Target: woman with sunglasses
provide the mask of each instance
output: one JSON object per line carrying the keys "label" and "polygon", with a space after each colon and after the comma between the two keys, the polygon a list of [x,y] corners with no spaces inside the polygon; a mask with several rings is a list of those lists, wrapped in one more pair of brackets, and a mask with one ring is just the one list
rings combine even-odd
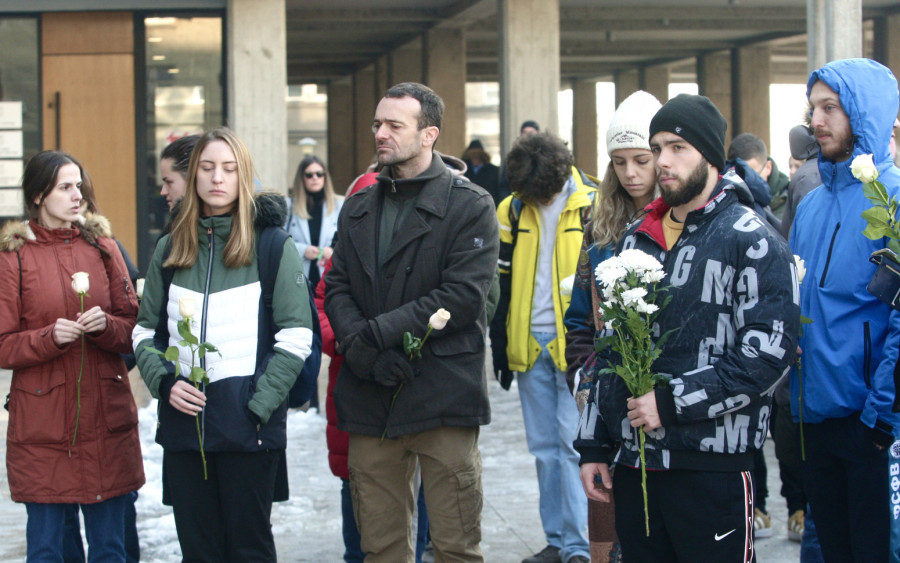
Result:
{"label": "woman with sunglasses", "polygon": [[332,254],[332,241],[337,225],[338,216],[344,199],[335,195],[331,179],[322,160],[314,155],[309,155],[302,160],[298,167],[291,192],[291,213],[286,226],[303,260],[304,271],[308,276],[314,288],[321,277],[324,265]]}

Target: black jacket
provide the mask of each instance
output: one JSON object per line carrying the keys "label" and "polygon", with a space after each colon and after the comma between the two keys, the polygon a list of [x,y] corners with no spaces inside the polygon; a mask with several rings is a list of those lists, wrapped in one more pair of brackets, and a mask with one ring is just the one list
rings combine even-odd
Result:
{"label": "black jacket", "polygon": [[[774,387],[794,361],[799,323],[798,295],[792,257],[785,240],[748,206],[753,202],[745,185],[732,170],[721,179],[707,205],[688,214],[682,234],[672,250],[666,249],[661,222],[668,208],[660,199],[650,204],[648,214],[624,234],[617,249],[638,248],[663,262],[671,301],[658,317],[659,334],[675,329],[654,368],[672,380],[655,391],[662,427],[646,434],[647,469],[689,469],[713,471],[735,471],[751,469],[753,451],[762,447],[766,436]],[[575,446],[585,462],[609,462],[621,443],[616,461],[638,468],[637,431],[628,425],[626,401],[629,394],[623,381],[617,374],[599,374],[580,421]],[[600,364],[612,365],[619,359],[606,352]]]}
{"label": "black jacket", "polygon": [[[390,166],[378,177],[379,183],[358,192],[346,200],[340,216],[332,269],[326,275],[325,309],[338,342],[345,344],[348,338],[369,324],[381,348],[402,348],[404,331],[423,337],[429,318],[439,308],[445,308],[453,315],[445,330],[431,332],[420,357],[412,362],[420,375],[402,388],[391,411],[392,396],[397,389],[356,377],[344,362],[334,391],[340,430],[379,437],[386,428],[389,438],[446,426],[478,426],[491,421],[484,369],[486,320],[485,301],[495,273],[499,244],[497,219],[490,195],[464,178],[453,175],[437,156],[426,171],[414,179],[392,180]],[[394,237],[383,265],[377,263],[379,221],[384,193],[396,185],[419,187],[414,207]]]}

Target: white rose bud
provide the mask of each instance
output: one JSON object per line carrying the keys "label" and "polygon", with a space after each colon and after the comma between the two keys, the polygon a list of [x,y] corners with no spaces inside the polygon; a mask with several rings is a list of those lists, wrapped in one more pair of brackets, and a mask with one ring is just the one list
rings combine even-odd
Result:
{"label": "white rose bud", "polygon": [[193,318],[195,313],[194,304],[194,297],[182,297],[178,299],[179,309],[179,313],[183,319],[189,319]]}
{"label": "white rose bud", "polygon": [[566,296],[571,296],[573,291],[574,284],[574,280],[575,276],[573,275],[567,277],[562,280],[559,285],[560,289],[560,294]]}
{"label": "white rose bud", "polygon": [[450,312],[445,309],[439,308],[430,318],[428,324],[435,330],[443,330],[451,317]]}
{"label": "white rose bud", "polygon": [[794,255],[795,262],[798,273],[798,284],[802,284],[804,278],[806,274],[805,261],[798,255]]}
{"label": "white rose bud", "polygon": [[77,272],[72,275],[72,286],[74,291],[79,294],[86,294],[89,290],[89,274],[85,272]]}
{"label": "white rose bud", "polygon": [[140,278],[136,280],[136,294],[138,299],[142,299],[143,292],[144,288],[145,280],[144,278]]}
{"label": "white rose bud", "polygon": [[873,161],[873,154],[864,154],[855,157],[851,164],[851,171],[853,175],[863,183],[869,184],[875,181],[879,175],[878,171]]}

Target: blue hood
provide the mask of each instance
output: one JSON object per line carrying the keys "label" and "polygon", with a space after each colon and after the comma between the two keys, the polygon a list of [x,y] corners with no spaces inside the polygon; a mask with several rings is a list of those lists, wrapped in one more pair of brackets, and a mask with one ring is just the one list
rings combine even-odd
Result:
{"label": "blue hood", "polygon": [[837,173],[842,184],[846,179],[844,172],[849,173],[849,167],[854,157],[863,154],[871,154],[881,174],[893,164],[889,151],[890,139],[900,103],[897,80],[888,68],[870,59],[857,58],[834,61],[811,73],[807,86],[807,98],[813,85],[820,80],[838,94],[844,111],[848,115],[855,140],[851,159],[838,163],[825,160],[819,152],[819,166],[824,186],[832,186],[834,177]]}

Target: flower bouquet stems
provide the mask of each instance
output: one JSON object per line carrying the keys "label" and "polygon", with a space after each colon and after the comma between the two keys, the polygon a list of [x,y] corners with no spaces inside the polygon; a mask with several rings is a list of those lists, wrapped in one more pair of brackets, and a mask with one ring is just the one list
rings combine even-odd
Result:
{"label": "flower bouquet stems", "polygon": [[[425,336],[420,339],[408,331],[404,333],[404,351],[408,356],[410,360],[417,358],[421,358],[421,351],[425,342],[433,330],[443,330],[451,317],[450,312],[440,307],[429,319]],[[393,394],[387,417],[394,410],[394,405],[403,387],[403,383],[401,383]],[[379,442],[382,443],[386,437],[387,429],[387,422]]]}
{"label": "flower bouquet stems", "polygon": [[[81,351],[79,372],[76,385],[76,400],[77,404],[75,428],[73,433],[72,446],[74,447],[77,437],[79,427],[81,404],[80,399],[81,385],[84,367],[85,357],[85,336],[83,331],[80,336],[80,345]],[[80,303],[80,313],[84,315],[84,297],[89,289],[89,274],[85,272],[76,272],[72,277],[72,286],[74,291],[78,294]]]}
{"label": "flower bouquet stems", "polygon": [[[151,346],[145,346],[145,350],[164,356],[166,360],[173,362],[176,378],[181,375],[180,355],[179,346],[186,347],[191,351],[191,364],[188,379],[198,391],[202,386],[209,383],[208,371],[197,364],[197,359],[203,360],[208,352],[213,352],[221,354],[215,346],[208,342],[201,342],[191,331],[191,325],[194,314],[194,300],[190,297],[179,298],[179,312],[182,317],[177,323],[177,330],[182,339],[177,346],[169,346],[164,353]],[[207,463],[205,455],[203,436],[200,425],[199,415],[194,414],[203,469],[204,480],[208,480]]]}
{"label": "flower bouquet stems", "polygon": [[[596,339],[596,348],[598,352],[609,346],[619,355],[621,362],[613,367],[604,368],[600,373],[614,373],[623,379],[632,397],[637,398],[653,391],[656,385],[665,384],[666,379],[654,373],[653,366],[671,332],[664,333],[654,343],[653,334],[653,324],[662,309],[670,299],[658,285],[665,275],[662,266],[657,260],[643,252],[635,249],[628,249],[598,265],[594,274],[604,287],[601,309],[606,327],[613,333]],[[645,431],[642,425],[637,429],[645,521],[645,531],[649,536],[649,516],[646,477]]]}

